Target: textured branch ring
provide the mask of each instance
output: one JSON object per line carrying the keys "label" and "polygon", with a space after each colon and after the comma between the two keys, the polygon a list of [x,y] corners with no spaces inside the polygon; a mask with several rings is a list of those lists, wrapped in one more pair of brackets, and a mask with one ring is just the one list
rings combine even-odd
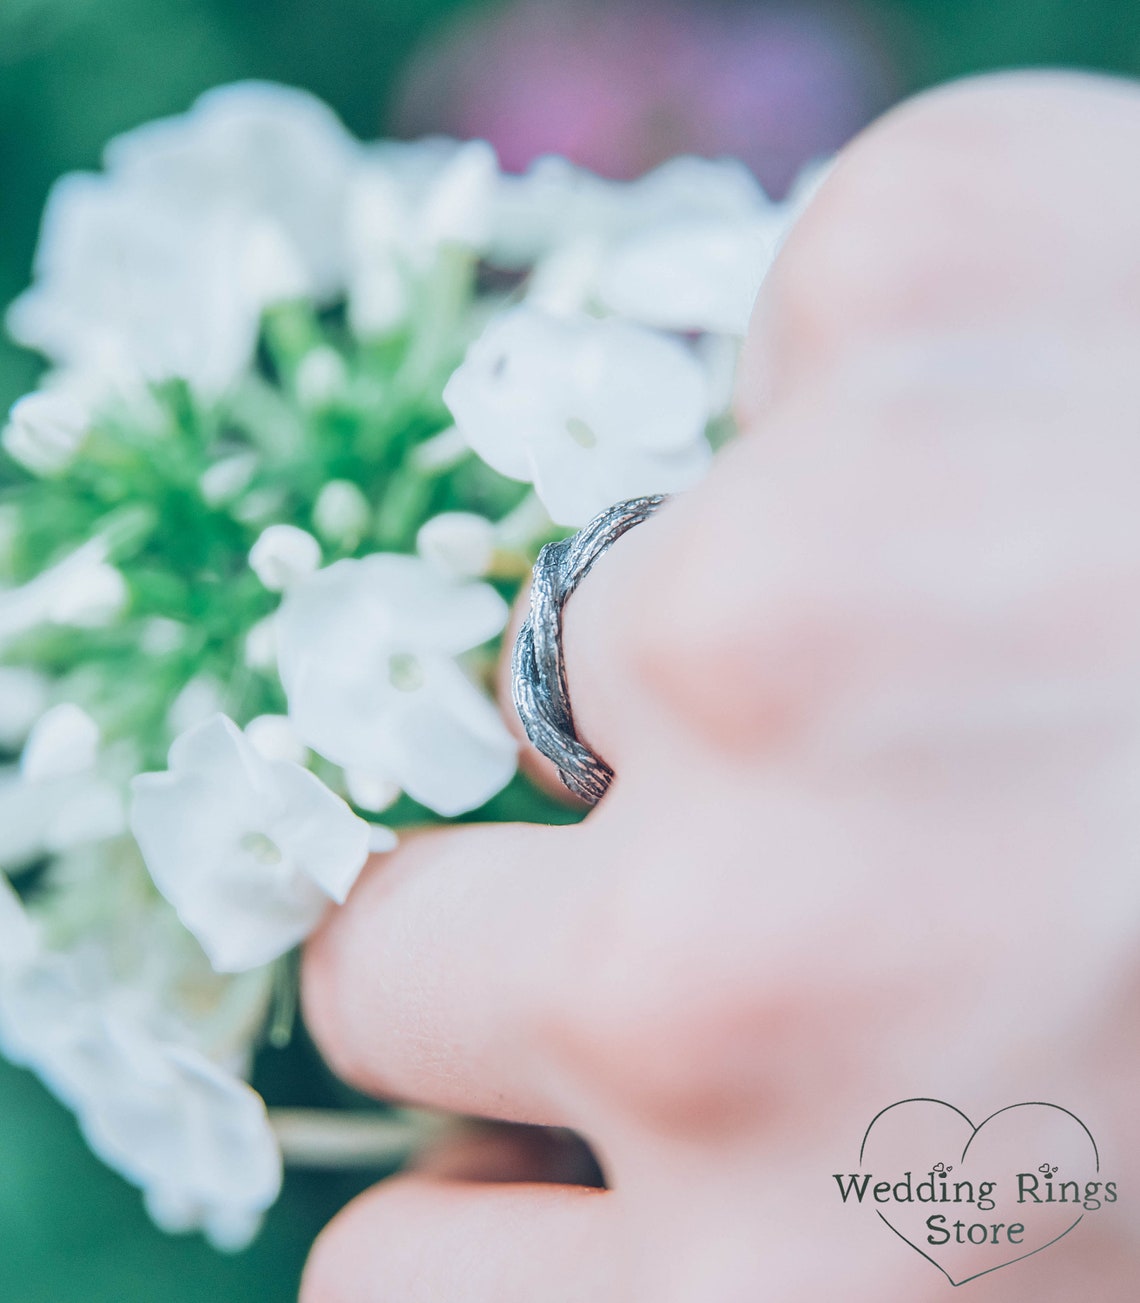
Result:
{"label": "textured branch ring", "polygon": [[665,495],[653,495],[622,502],[600,513],[571,538],[544,546],[534,567],[529,615],[518,634],[512,660],[512,697],[528,737],[539,752],[555,763],[564,784],[581,799],[595,805],[606,792],[615,774],[609,764],[581,740],[576,731],[568,690],[562,639],[563,606],[599,557],[623,534],[650,517],[666,500]]}

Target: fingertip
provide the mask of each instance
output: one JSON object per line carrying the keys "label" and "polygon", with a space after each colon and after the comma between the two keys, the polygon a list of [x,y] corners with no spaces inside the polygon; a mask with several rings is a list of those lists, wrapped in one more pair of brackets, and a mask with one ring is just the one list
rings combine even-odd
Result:
{"label": "fingertip", "polygon": [[461,1300],[467,1303],[532,1303],[537,1299],[563,1300],[612,1297],[606,1287],[606,1271],[611,1271],[600,1230],[607,1211],[607,1194],[596,1190],[552,1185],[481,1184],[410,1175],[390,1179],[356,1197],[319,1235],[303,1273],[299,1303],[366,1303]]}
{"label": "fingertip", "polygon": [[963,79],[916,96],[886,114],[843,150],[790,234],[761,292],[740,366],[736,407],[745,426],[755,425],[768,404],[816,375],[833,373],[846,354],[885,339],[933,330],[988,328],[1004,320],[1056,318],[1072,330],[1118,306],[1132,312],[1140,286],[1140,267],[1134,255],[1136,226],[1140,218],[1140,174],[1124,164],[1140,152],[1140,89],[1123,79],[1076,72],[1020,71]]}
{"label": "fingertip", "polygon": [[306,947],[302,972],[302,1006],[313,1038],[335,1072],[357,1088],[386,1098],[411,1100],[447,1111],[544,1123],[564,1122],[545,1076],[540,1032],[552,977],[551,944],[574,911],[586,908],[578,897],[583,874],[578,828],[529,824],[480,824],[422,830],[368,867],[344,907],[333,912]]}
{"label": "fingertip", "polygon": [[[354,1082],[360,1075],[351,1050],[354,1039],[344,1030],[341,1004],[344,983],[339,973],[342,958],[340,916],[344,907],[331,907],[320,924],[302,948],[300,978],[300,1003],[305,1028],[325,1061],[337,1076],[348,1082]],[[362,879],[373,870],[371,859],[362,874]]]}

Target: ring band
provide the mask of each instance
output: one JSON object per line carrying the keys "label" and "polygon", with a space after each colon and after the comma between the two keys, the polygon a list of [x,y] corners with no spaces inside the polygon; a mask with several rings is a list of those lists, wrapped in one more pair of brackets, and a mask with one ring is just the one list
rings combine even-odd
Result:
{"label": "ring band", "polygon": [[555,764],[566,787],[586,802],[595,805],[607,791],[615,774],[610,765],[580,739],[575,729],[566,676],[562,640],[562,616],[564,605],[596,561],[621,535],[650,517],[666,500],[666,495],[651,495],[622,502],[602,512],[569,539],[544,545],[534,566],[529,615],[520,630],[513,650],[511,679],[514,704],[527,735],[537,750]]}

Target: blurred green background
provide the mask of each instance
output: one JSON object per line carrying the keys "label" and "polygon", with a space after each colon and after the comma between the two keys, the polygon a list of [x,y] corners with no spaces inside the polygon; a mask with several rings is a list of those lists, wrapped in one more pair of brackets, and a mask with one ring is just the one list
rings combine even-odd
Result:
{"label": "blurred green background", "polygon": [[[305,86],[331,103],[355,132],[367,138],[391,130],[396,122],[448,126],[446,115],[433,123],[430,95],[401,114],[397,90],[403,70],[457,18],[477,24],[487,5],[449,0],[0,0],[0,302],[8,302],[27,282],[40,211],[51,181],[66,170],[96,167],[107,138],[149,118],[183,110],[202,89],[227,80],[257,76]],[[271,1302],[295,1299],[301,1263],[317,1230],[347,1198],[379,1174],[292,1174],[262,1236],[250,1251],[233,1259],[218,1255],[200,1241],[165,1238],[149,1226],[136,1193],[89,1156],[71,1120],[28,1075],[0,1063],[0,1303]],[[867,100],[881,105],[912,90],[971,72],[1009,66],[1059,64],[1140,73],[1140,7],[1132,0],[874,0],[830,12],[848,32],[853,11],[863,32],[862,64],[882,80]],[[287,1050],[262,1056],[257,1083],[271,1102],[318,1105],[334,1102],[341,1094],[303,1037]],[[0,411],[35,382],[37,359],[0,342]],[[744,17],[767,6],[731,0],[726,9]]]}

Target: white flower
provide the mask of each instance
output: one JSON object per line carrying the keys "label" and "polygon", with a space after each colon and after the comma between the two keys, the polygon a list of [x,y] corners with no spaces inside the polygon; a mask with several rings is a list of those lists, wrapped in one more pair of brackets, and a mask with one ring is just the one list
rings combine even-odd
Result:
{"label": "white flower", "polygon": [[701,365],[680,342],[632,323],[579,316],[561,319],[523,305],[500,316],[473,345],[445,388],[444,398],[462,434],[485,462],[509,478],[531,481],[554,522],[577,527],[615,502],[647,494],[691,488],[706,470],[712,454],[704,434],[709,413],[707,383]]}
{"label": "white flower", "polygon": [[775,232],[767,221],[744,222],[705,218],[665,224],[649,233],[622,241],[606,256],[598,273],[598,295],[604,306],[614,313],[666,330],[708,332],[744,336],[759,289],[775,253]]}
{"label": "white flower", "polygon": [[7,324],[17,340],[80,372],[132,373],[149,382],[181,376],[207,399],[224,392],[251,362],[263,307],[306,290],[327,298],[342,288],[344,254],[339,233],[346,185],[359,148],[326,106],[304,92],[250,82],[207,92],[187,114],[145,125],[111,142],[106,151],[107,173],[66,175],[52,187],[35,259],[35,284],[12,305]]}
{"label": "white flower", "polygon": [[207,399],[224,391],[251,361],[262,307],[243,290],[248,230],[238,215],[224,209],[198,213],[172,208],[153,195],[122,186],[108,177],[76,173],[61,178],[53,187],[45,210],[35,264],[35,282],[10,308],[6,322],[14,339],[64,365],[92,375],[111,357],[114,373],[134,374],[147,383],[181,376]]}
{"label": "white flower", "polygon": [[329,899],[342,903],[367,858],[370,828],[312,774],[292,762],[266,759],[230,720],[220,714],[179,736],[170,749],[168,771],[135,777],[129,823],[155,883],[220,972],[238,972],[266,964],[299,943],[315,927]]}
{"label": "white flower", "polygon": [[279,592],[312,574],[320,566],[321,554],[320,545],[313,536],[301,528],[287,524],[275,524],[267,527],[256,540],[249,555],[250,566],[266,588],[271,591]]}
{"label": "white flower", "polygon": [[108,1077],[99,1096],[78,1109],[85,1138],[95,1154],[144,1191],[147,1210],[163,1230],[182,1232],[201,1228],[216,1248],[232,1251],[246,1246],[256,1232],[266,1209],[275,1201],[281,1187],[281,1158],[261,1097],[245,1083],[194,1050],[177,1044],[156,1044],[130,1027],[109,1022],[91,1041],[86,1058]]}
{"label": "white flower", "polygon": [[675,331],[744,334],[756,295],[790,219],[791,209],[772,204],[746,168],[732,160],[674,159],[635,182],[608,182],[559,159],[541,159],[525,177],[504,177],[499,189],[496,231],[489,258],[514,266],[537,263],[528,286],[527,302],[551,312],[568,313],[595,305],[644,324]]}
{"label": "white flower", "polygon": [[443,573],[459,579],[480,577],[486,573],[491,563],[495,541],[495,526],[485,517],[474,513],[454,511],[441,513],[429,519],[418,531],[416,542],[417,553]]}
{"label": "white flower", "polygon": [[451,581],[419,558],[379,553],[360,560],[341,560],[289,590],[277,617],[278,663],[291,717],[301,737],[320,754],[351,771],[395,782],[414,799],[448,817],[480,806],[509,781],[516,766],[516,746],[494,706],[456,664],[455,657],[486,642],[504,628],[508,606],[490,585]]}
{"label": "white flower", "polygon": [[618,214],[610,219],[610,229],[626,234],[646,230],[663,220],[668,222],[704,218],[744,222],[765,218],[777,225],[781,220],[778,205],[773,204],[747,166],[732,158],[708,159],[684,154],[671,159],[633,182],[611,184],[621,191],[611,201]]}
{"label": "white flower", "polygon": [[29,470],[40,475],[58,474],[71,462],[87,434],[91,415],[74,397],[66,393],[48,389],[26,395],[14,404],[2,436],[3,446],[10,456]]}
{"label": "white flower", "polygon": [[281,1186],[281,1156],[261,1099],[245,1083],[211,1060],[195,1043],[194,1029],[180,1017],[164,984],[136,970],[129,981],[115,975],[111,953],[89,939],[66,951],[45,950],[33,923],[5,881],[0,878],[0,1047],[11,1061],[33,1068],[57,1097],[75,1112],[86,1140],[97,1156],[143,1190],[150,1215],[167,1230],[202,1229],[219,1248],[235,1249],[249,1242]]}
{"label": "white flower", "polygon": [[498,175],[494,151],[483,141],[462,144],[438,139],[411,144],[388,142],[375,146],[354,176],[347,207],[350,320],[357,335],[379,335],[396,328],[410,311],[416,278],[423,275],[442,247],[452,244],[479,251],[491,235],[492,206]]}
{"label": "white flower", "polygon": [[569,239],[592,238],[603,233],[608,234],[614,223],[622,220],[620,196],[624,187],[619,183],[606,181],[558,156],[546,156],[537,160],[524,176],[503,175],[496,194],[490,257],[497,264],[518,269],[538,261]]}
{"label": "white flower", "polygon": [[674,158],[634,182],[605,180],[559,157],[542,158],[522,177],[503,176],[496,192],[494,234],[489,253],[491,259],[508,267],[540,262],[554,250],[585,241],[601,247],[651,231],[662,224],[707,219],[732,222],[779,221],[779,213],[745,165],[730,159],[710,160],[689,156]]}
{"label": "white flower", "polygon": [[343,253],[339,235],[348,179],[363,149],[324,102],[303,90],[265,82],[249,81],[216,88],[203,94],[187,113],[143,125],[111,141],[105,152],[106,167],[119,183],[194,217],[225,208],[241,216],[250,229],[273,230],[302,266],[313,291],[322,300],[338,292],[343,282]]}

